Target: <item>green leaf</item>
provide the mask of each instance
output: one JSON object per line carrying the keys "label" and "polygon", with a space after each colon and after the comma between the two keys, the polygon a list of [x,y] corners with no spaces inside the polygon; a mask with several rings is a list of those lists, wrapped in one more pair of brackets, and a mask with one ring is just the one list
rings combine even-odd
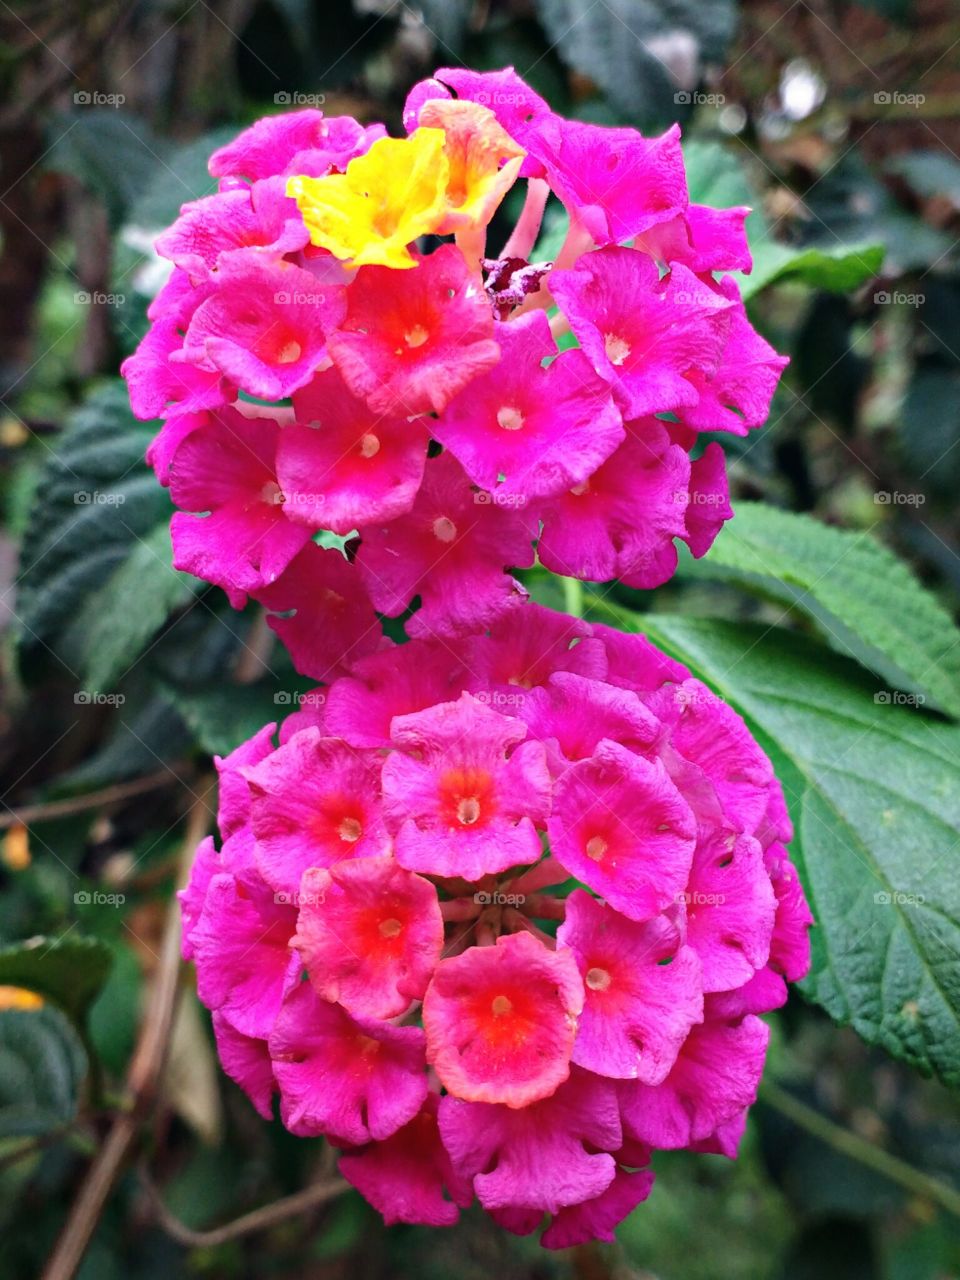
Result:
{"label": "green leaf", "polygon": [[78,629],[84,637],[82,676],[86,689],[96,692],[110,689],[136,660],[148,642],[173,612],[189,604],[194,598],[199,586],[196,579],[171,567],[172,553],[169,525],[164,521],[133,546],[129,557],[118,566],[104,585],[89,598],[80,615]]}
{"label": "green leaf", "polygon": [[701,561],[683,560],[684,575],[729,581],[797,609],[813,621],[830,647],[859,661],[896,690],[905,690],[954,716],[960,717],[960,633],[938,601],[918,583],[906,565],[867,532],[856,533],[824,525],[817,520],[757,503],[743,502],[708,554]]}
{"label": "green leaf", "polygon": [[761,198],[753,188],[746,171],[733,147],[706,140],[694,140],[683,145],[691,202],[723,207],[746,205],[753,209],[745,224],[754,262],[751,275],[739,278],[743,299],[749,300],[770,284],[787,279],[793,279],[816,288],[834,292],[848,292],[877,275],[883,263],[884,247],[879,243],[843,243],[829,236],[815,246],[786,244],[777,240],[763,213]]}
{"label": "green leaf", "polygon": [[211,754],[226,755],[254,734],[266,723],[283,718],[297,709],[303,697],[323,697],[322,692],[308,692],[314,689],[313,682],[292,676],[281,680],[261,680],[253,684],[231,684],[221,680],[197,689],[165,686],[169,697],[192,731],[200,748]]}
{"label": "green leaf", "polygon": [[31,1010],[12,1009],[0,1011],[0,1139],[37,1135],[59,1128],[69,1123],[76,1116],[80,1086],[86,1073],[87,1059],[78,1035],[64,1015],[50,1005]]}
{"label": "green leaf", "polygon": [[750,227],[748,219],[748,230],[754,261],[752,273],[741,281],[741,294],[747,301],[773,282],[789,279],[798,280],[815,288],[838,293],[849,293],[880,273],[886,251],[881,244],[821,244],[815,247],[792,246],[779,243]]}
{"label": "green leaf", "polygon": [[15,986],[27,988],[58,1004],[77,1024],[81,1023],[89,1006],[104,985],[112,965],[111,950],[99,940],[88,937],[65,936],[61,939],[37,937],[0,950],[0,985]]}
{"label": "green leaf", "polygon": [[818,927],[812,931],[813,967],[801,989],[840,1023],[849,1023],[865,1040],[949,1084],[960,1085],[960,866],[956,854],[960,801],[956,763],[960,755],[960,728],[934,720],[918,710],[875,703],[873,685],[861,669],[804,637],[775,629],[699,619],[645,615],[641,623],[647,635],[681,660],[743,715],[774,760],[797,832],[791,847]]}
{"label": "green leaf", "polygon": [[667,67],[671,54],[692,44],[704,61],[721,60],[735,29],[735,7],[731,0],[715,0],[707,5],[688,0],[607,0],[600,5],[593,0],[537,0],[536,11],[551,41],[567,64],[594,81],[604,92],[611,105],[628,119],[675,118],[679,99]]}
{"label": "green leaf", "polygon": [[[184,586],[170,568],[167,547],[158,552],[172,511],[168,494],[158,483],[143,458],[156,424],[139,424],[130,413],[124,385],[118,380],[101,387],[70,418],[64,432],[54,440],[39,480],[21,555],[22,572],[18,608],[21,648],[28,651],[38,646],[53,646],[80,678],[80,669],[106,684],[129,661],[135,637],[146,638],[146,623],[162,623],[161,608],[184,600]],[[99,592],[104,611],[97,614]],[[99,652],[106,636],[107,649]]]}
{"label": "green leaf", "polygon": [[50,125],[51,144],[45,153],[44,168],[69,175],[104,202],[113,228],[120,224],[126,210],[155,177],[158,166],[164,167],[163,154],[165,146],[153,133],[148,123],[127,111],[118,110],[111,106],[80,103],[77,112],[55,116]]}

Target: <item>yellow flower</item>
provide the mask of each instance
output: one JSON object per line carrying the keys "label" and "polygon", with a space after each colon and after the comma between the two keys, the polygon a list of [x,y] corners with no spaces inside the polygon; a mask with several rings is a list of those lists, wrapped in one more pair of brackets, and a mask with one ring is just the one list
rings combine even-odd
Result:
{"label": "yellow flower", "polygon": [[455,232],[469,227],[480,229],[486,226],[516,178],[526,153],[501,126],[492,111],[482,105],[465,100],[437,99],[424,103],[419,118],[421,125],[443,130],[445,136],[444,153],[450,167],[446,188],[447,214],[440,227],[441,234]]}
{"label": "yellow flower", "polygon": [[406,269],[418,265],[406,247],[420,235],[435,232],[445,217],[449,165],[444,152],[445,133],[439,128],[419,128],[406,139],[381,138],[363,155],[350,161],[344,174],[333,174],[318,178],[291,177],[285,192],[296,200],[314,245],[324,247],[349,266],[377,265]]}
{"label": "yellow flower", "polygon": [[37,993],[20,987],[5,985],[0,985],[0,1011],[13,1009],[26,1010],[36,1009],[42,1007],[44,1003],[43,997]]}

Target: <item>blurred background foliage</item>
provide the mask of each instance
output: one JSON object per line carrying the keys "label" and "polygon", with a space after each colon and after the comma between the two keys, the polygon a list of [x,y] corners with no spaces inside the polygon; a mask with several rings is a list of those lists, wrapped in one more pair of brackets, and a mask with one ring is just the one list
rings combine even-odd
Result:
{"label": "blurred background foliage", "polygon": [[[725,438],[735,500],[756,499],[886,541],[955,616],[960,588],[960,447],[960,12],[950,0],[706,0],[191,0],[71,4],[43,0],[2,6],[0,21],[0,487],[5,512],[0,530],[0,984],[43,991],[44,1015],[25,1038],[15,1010],[0,1012],[0,1276],[36,1276],[114,1114],[129,1101],[124,1084],[192,814],[208,800],[210,759],[273,718],[300,686],[254,612],[233,614],[221,594],[169,569],[169,502],[141,461],[152,427],[132,420],[115,370],[145,330],[145,306],[163,278],[149,245],[185,202],[214,189],[204,166],[208,152],[266,111],[314,103],[398,130],[405,91],[437,65],[464,62],[481,69],[512,63],[558,111],[597,122],[684,128],[692,197],[718,204],[751,203],[756,270],[745,287],[756,324],[792,361],[767,427],[746,441]],[[110,1200],[80,1274],[86,1280],[192,1277],[661,1277],[665,1280],[945,1280],[960,1274],[960,1114],[955,1096],[866,1045],[797,997],[776,1020],[768,1078],[738,1162],[685,1155],[658,1159],[655,1194],[622,1228],[618,1244],[549,1255],[469,1212],[456,1230],[386,1229],[354,1194],[246,1239],[186,1246],[157,1211],[156,1194],[184,1227],[201,1231],[303,1186],[326,1170],[324,1150],[263,1123],[216,1068],[207,1018],[188,989],[177,1007],[162,1100],[148,1110],[130,1170]],[[721,572],[703,575],[686,562],[675,583],[653,595],[615,590],[624,605],[781,622],[784,604],[747,600]]]}

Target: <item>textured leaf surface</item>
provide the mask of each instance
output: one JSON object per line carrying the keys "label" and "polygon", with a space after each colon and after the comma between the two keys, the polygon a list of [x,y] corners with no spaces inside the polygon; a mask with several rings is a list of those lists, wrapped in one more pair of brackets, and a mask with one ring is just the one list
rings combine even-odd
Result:
{"label": "textured leaf surface", "polygon": [[86,1072],[86,1056],[78,1036],[64,1015],[50,1005],[31,1010],[0,1010],[0,1139],[41,1134],[69,1123],[76,1115],[79,1089]]}
{"label": "textured leaf surface", "polygon": [[960,716],[960,633],[934,596],[923,588],[904,563],[867,532],[856,533],[827,526],[809,517],[779,510],[761,503],[739,502],[734,520],[728,523],[704,560],[684,562],[684,573],[691,576],[717,578],[751,589],[798,609],[813,620],[830,646],[859,661],[894,688],[877,694],[895,702],[895,690],[904,690],[955,716]]}
{"label": "textured leaf surface", "polygon": [[813,968],[802,989],[837,1020],[850,1024],[869,1042],[952,1085],[960,1084],[960,839],[960,729],[941,723],[920,710],[873,703],[874,686],[865,672],[806,638],[774,629],[679,617],[645,616],[641,625],[651,639],[678,657],[742,713],[772,757],[798,831],[792,847],[818,926],[813,931]]}
{"label": "textured leaf surface", "polygon": [[0,950],[0,985],[25,987],[55,1002],[78,1022],[105,983],[112,964],[111,950],[104,943],[94,938],[68,937],[61,939],[38,937]]}

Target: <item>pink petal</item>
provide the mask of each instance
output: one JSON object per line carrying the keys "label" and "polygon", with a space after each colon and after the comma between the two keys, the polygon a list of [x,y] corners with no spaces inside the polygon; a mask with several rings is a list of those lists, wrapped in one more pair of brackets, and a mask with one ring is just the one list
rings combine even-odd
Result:
{"label": "pink petal", "polygon": [[290,943],[299,951],[316,992],[326,1001],[338,1001],[355,1016],[389,1019],[405,1012],[411,1000],[422,998],[440,954],[443,941],[443,926],[436,889],[430,882],[398,866],[390,856],[338,863],[327,870],[314,868],[306,872],[301,883],[297,933]]}
{"label": "pink petal", "polygon": [[319,374],[293,398],[298,421],[281,432],[277,460],[278,477],[285,499],[285,514],[312,529],[325,528],[345,536],[361,525],[393,519],[410,511],[423,476],[428,440],[424,423],[376,414],[348,391],[337,370],[329,369]]}
{"label": "pink petal", "polygon": [[422,1111],[406,1126],[384,1141],[372,1144],[359,1151],[342,1154],[339,1163],[340,1172],[382,1215],[387,1225],[402,1222],[439,1226],[450,1226],[459,1218],[458,1207],[467,1207],[474,1198],[469,1181],[456,1174],[440,1139],[437,1121],[438,1097],[429,1093]]}
{"label": "pink petal", "polygon": [[494,339],[493,315],[478,277],[473,276],[457,247],[443,244],[408,273],[381,266],[361,266],[347,292],[347,312],[329,341],[329,351],[351,390],[378,413],[389,412],[401,417],[442,411],[451,398],[474,378],[497,363],[500,349]]}
{"label": "pink petal", "polygon": [[[494,500],[519,505],[539,497],[560,493],[586,480],[623,440],[623,426],[607,385],[594,373],[584,353],[574,350],[557,355],[546,314],[538,310],[496,329],[502,358],[494,369],[474,379],[465,391],[451,401],[433,431],[436,438],[458,458],[471,480],[492,493]],[[548,367],[542,366],[546,357],[554,357]]]}
{"label": "pink petal", "polygon": [[472,947],[460,955],[440,961],[424,999],[423,1018],[427,1039],[427,1059],[450,1094],[470,1102],[504,1103],[509,1108],[523,1108],[554,1093],[569,1075],[571,1050],[583,1001],[583,986],[573,957],[568,952],[552,951],[527,932],[499,936],[494,947]]}
{"label": "pink petal", "polygon": [[556,784],[553,811],[548,823],[551,851],[566,869],[630,919],[644,921],[666,909],[685,887],[695,844],[696,824],[692,813],[659,761],[652,763],[605,739],[591,758],[572,765]]}
{"label": "pink petal", "polygon": [[426,711],[395,718],[392,727],[393,742],[403,750],[392,753],[384,763],[382,776],[385,822],[395,834],[396,859],[411,870],[475,880],[517,864],[538,861],[542,847],[534,824],[543,824],[549,811],[551,786],[542,744],[524,741],[527,727],[518,719],[502,716],[465,692],[457,702],[440,704]]}
{"label": "pink petal", "polygon": [[340,1006],[319,999],[309,983],[300,983],[286,998],[269,1039],[269,1052],[281,1097],[281,1116],[287,1129],[301,1138],[328,1135],[339,1144],[359,1144],[387,1138],[418,1115],[427,1094],[423,1031],[417,1027],[399,1027],[374,1019],[353,1017]]}
{"label": "pink petal", "polygon": [[575,890],[568,900],[566,917],[557,934],[559,946],[571,949],[584,982],[585,1000],[572,1059],[579,1065],[604,1076],[658,1083],[667,1076],[691,1027],[704,1017],[700,964],[694,950],[680,943],[679,931],[663,916],[637,925],[580,890]]}
{"label": "pink petal", "polygon": [[380,757],[376,753],[360,751],[335,738],[325,738],[317,728],[307,728],[297,733],[264,760],[241,771],[251,794],[251,823],[257,843],[256,860],[262,876],[273,889],[295,901],[304,871],[311,867],[327,867],[349,858],[382,854],[388,845],[379,796]]}

